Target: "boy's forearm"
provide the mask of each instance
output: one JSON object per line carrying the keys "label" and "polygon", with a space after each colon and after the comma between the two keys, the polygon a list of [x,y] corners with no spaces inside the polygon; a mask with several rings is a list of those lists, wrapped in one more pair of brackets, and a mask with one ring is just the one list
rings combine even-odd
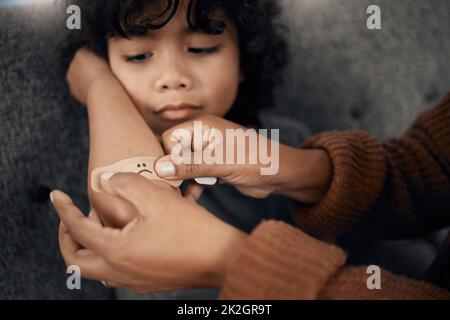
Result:
{"label": "boy's forearm", "polygon": [[103,166],[112,161],[118,161],[130,157],[146,155],[161,156],[164,154],[162,147],[152,131],[141,116],[128,96],[125,90],[113,74],[107,74],[100,79],[96,81],[89,92],[87,104],[89,118],[90,136],[90,164],[96,167]]}
{"label": "boy's forearm", "polygon": [[[104,193],[93,191],[91,183],[91,175],[93,170],[113,164],[123,160],[140,156],[151,156],[158,157],[163,155],[163,150],[158,140],[140,115],[120,83],[113,74],[107,73],[92,85],[87,98],[87,104],[90,132],[90,150],[88,172],[88,193],[92,204],[98,212],[104,223],[119,227],[125,224],[137,215],[134,208],[129,203],[117,198],[112,198]],[[170,188],[169,184],[162,183]]]}

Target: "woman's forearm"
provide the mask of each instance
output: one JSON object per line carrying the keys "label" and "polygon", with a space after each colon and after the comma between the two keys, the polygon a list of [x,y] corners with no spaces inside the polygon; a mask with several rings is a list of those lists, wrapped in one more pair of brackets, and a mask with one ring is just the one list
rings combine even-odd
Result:
{"label": "woman's forearm", "polygon": [[[88,172],[88,193],[92,204],[99,214],[105,224],[116,226],[122,226],[134,218],[137,214],[132,206],[123,200],[112,198],[104,193],[94,191],[91,183],[92,173],[95,169],[108,166],[120,161],[140,156],[148,156],[159,157],[163,155],[162,147],[150,128],[138,112],[131,100],[122,86],[112,73],[105,73],[95,81],[89,91],[87,99],[87,106],[89,119],[90,137],[90,148]],[[169,187],[167,183],[161,183]]]}

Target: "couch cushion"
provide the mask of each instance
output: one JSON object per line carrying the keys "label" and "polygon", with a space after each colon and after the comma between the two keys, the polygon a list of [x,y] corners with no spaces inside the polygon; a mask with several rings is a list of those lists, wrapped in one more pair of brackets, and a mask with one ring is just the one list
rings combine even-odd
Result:
{"label": "couch cushion", "polygon": [[[382,138],[398,135],[410,125],[419,111],[432,105],[450,90],[450,3],[446,0],[411,0],[407,1],[375,0],[281,0],[284,6],[284,20],[290,28],[288,37],[290,41],[290,65],[287,69],[285,84],[279,91],[278,98],[284,114],[300,119],[314,132],[333,129],[362,128]],[[369,5],[378,5],[381,10],[381,30],[368,30],[366,26],[366,10]]]}
{"label": "couch cushion", "polygon": [[85,193],[88,146],[88,129],[85,111],[70,98],[64,80],[64,74],[59,63],[60,48],[66,35],[65,20],[65,10],[60,6],[36,6],[0,7],[0,14],[0,124],[0,177],[0,299],[22,299],[26,298],[53,299],[90,298],[94,299],[111,297],[112,290],[108,290],[98,283],[82,279],[82,290],[68,290],[66,286],[67,277],[65,265],[59,251],[57,233],[59,220],[48,199],[50,188],[58,188],[69,193],[77,204],[86,211],[88,204]]}

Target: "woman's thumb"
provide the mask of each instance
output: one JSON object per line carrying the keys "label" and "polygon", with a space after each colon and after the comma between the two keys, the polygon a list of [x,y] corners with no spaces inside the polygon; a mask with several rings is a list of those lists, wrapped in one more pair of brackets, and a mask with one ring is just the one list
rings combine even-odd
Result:
{"label": "woman's thumb", "polygon": [[196,179],[200,183],[205,182],[202,184],[214,184],[217,179],[212,177],[222,177],[226,174],[226,170],[225,165],[196,163],[194,161],[190,161],[190,163],[184,164],[177,164],[171,160],[171,155],[167,155],[157,160],[155,164],[155,170],[158,175],[162,178],[171,180],[174,179],[184,180],[187,179]]}
{"label": "woman's thumb", "polygon": [[[133,173],[120,173],[106,172],[101,175],[101,183],[103,191],[108,195],[120,198],[132,204],[141,214],[146,211],[148,204],[153,202],[158,191],[161,188],[143,176]],[[167,182],[158,181],[154,181],[162,183],[168,186]],[[108,200],[105,197],[104,200]],[[134,214],[132,218],[134,218]]]}

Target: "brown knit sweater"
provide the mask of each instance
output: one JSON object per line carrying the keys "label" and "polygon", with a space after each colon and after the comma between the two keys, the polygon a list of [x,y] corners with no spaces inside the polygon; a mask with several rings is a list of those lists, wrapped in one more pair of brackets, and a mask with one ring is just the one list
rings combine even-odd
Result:
{"label": "brown knit sweater", "polygon": [[427,283],[396,276],[386,271],[381,270],[381,289],[367,289],[367,266],[355,267],[346,266],[346,254],[338,247],[316,239],[332,239],[359,223],[364,224],[370,230],[382,236],[398,238],[421,235],[450,225],[450,92],[436,107],[422,114],[411,128],[400,138],[381,143],[367,133],[355,130],[344,132],[329,132],[314,136],[305,143],[304,148],[321,148],[327,151],[332,159],[334,174],[330,189],[321,202],[314,206],[295,210],[294,219],[305,233],[282,222],[264,221],[250,235],[227,276],[220,295],[220,299],[450,299],[450,293]]}

